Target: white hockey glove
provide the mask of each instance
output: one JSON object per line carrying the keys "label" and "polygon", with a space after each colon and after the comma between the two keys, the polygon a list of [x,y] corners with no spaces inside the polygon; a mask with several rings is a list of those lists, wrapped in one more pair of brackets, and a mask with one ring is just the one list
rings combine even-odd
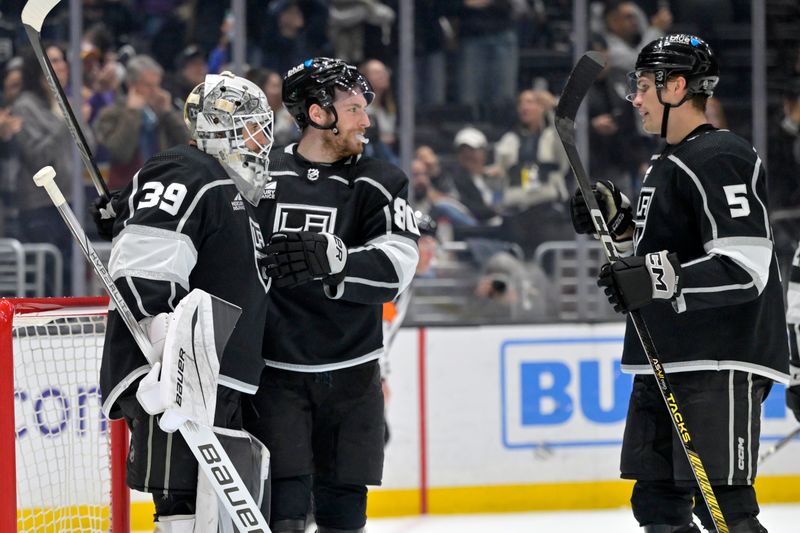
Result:
{"label": "white hockey glove", "polygon": [[159,313],[157,316],[143,318],[139,323],[142,329],[147,335],[151,343],[152,348],[149,354],[144,354],[151,364],[161,361],[165,342],[169,326],[171,313]]}
{"label": "white hockey glove", "polygon": [[344,280],[348,253],[347,248],[339,237],[333,234],[301,231],[273,234],[265,251],[264,265],[266,269],[266,273],[277,287],[295,287],[313,280],[321,280],[328,285],[336,286]]}
{"label": "white hockey glove", "polygon": [[790,363],[789,371],[790,377],[789,385],[786,390],[786,405],[793,413],[798,422],[800,422],[800,363],[794,364]]}
{"label": "white hockey glove", "polygon": [[[594,195],[606,221],[610,233],[615,241],[625,241],[630,240],[630,233],[633,227],[633,217],[630,200],[611,181],[603,180],[595,183],[592,187]],[[575,233],[596,235],[595,227],[591,219],[590,213],[583,196],[579,188],[570,200],[570,213]]]}
{"label": "white hockey glove", "polygon": [[641,308],[656,299],[671,300],[680,294],[680,280],[681,266],[676,253],[670,253],[665,250],[641,256],[622,257],[617,262],[604,264],[601,269],[597,284],[602,288],[616,312],[624,313]]}

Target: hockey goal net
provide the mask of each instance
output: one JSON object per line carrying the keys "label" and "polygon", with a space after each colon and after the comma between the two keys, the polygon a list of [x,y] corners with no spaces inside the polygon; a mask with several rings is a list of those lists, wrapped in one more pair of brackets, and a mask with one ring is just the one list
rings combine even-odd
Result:
{"label": "hockey goal net", "polygon": [[108,298],[15,299],[0,299],[0,532],[101,532],[128,533],[129,498],[124,472],[128,441],[127,429],[122,421],[110,423],[102,416],[98,382]]}

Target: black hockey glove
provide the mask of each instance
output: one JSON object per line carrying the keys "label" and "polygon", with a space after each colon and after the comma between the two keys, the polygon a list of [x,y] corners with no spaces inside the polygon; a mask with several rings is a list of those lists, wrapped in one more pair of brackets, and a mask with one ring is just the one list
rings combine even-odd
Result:
{"label": "black hockey glove", "polygon": [[[633,224],[633,216],[630,202],[626,195],[620,192],[610,180],[597,181],[591,188],[605,219],[609,230],[615,240],[629,231]],[[597,235],[581,190],[577,189],[570,201],[570,213],[575,233]]]}
{"label": "black hockey glove", "polygon": [[89,207],[89,212],[96,226],[99,237],[107,241],[111,241],[113,237],[113,228],[117,212],[116,209],[116,204],[120,196],[121,190],[111,191],[108,201],[102,197],[98,197],[93,201]]}
{"label": "black hockey glove", "polygon": [[264,265],[266,269],[266,275],[271,277],[276,287],[294,287],[316,279],[330,285],[337,285],[344,279],[347,259],[347,249],[339,237],[332,234],[300,231],[273,234],[265,251]]}
{"label": "black hockey glove", "polygon": [[661,251],[643,256],[634,256],[620,259],[613,263],[606,263],[601,269],[597,285],[606,289],[604,291],[616,312],[624,313],[641,308],[656,299],[670,300],[680,294],[680,277],[681,267],[676,254],[665,251]]}
{"label": "black hockey glove", "polygon": [[790,380],[789,385],[786,390],[786,405],[793,413],[798,422],[800,422],[800,367],[790,363]]}

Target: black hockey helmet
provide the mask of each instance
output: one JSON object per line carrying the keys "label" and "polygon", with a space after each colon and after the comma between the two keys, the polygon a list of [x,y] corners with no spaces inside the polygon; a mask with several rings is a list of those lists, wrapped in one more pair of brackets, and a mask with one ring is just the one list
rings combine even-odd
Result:
{"label": "black hockey helmet", "polygon": [[635,66],[635,70],[630,74],[633,85],[642,72],[652,72],[655,77],[655,83],[660,95],[660,90],[669,77],[675,75],[681,75],[687,79],[687,97],[697,94],[712,96],[719,79],[719,67],[713,52],[708,44],[697,36],[685,34],[671,34],[655,40],[645,45],[639,54]]}
{"label": "black hockey helmet", "polygon": [[[336,133],[336,123],[338,118],[333,107],[336,89],[344,91],[360,91],[364,96],[368,105],[373,101],[374,93],[368,80],[353,66],[341,60],[323,57],[309,59],[289,70],[284,78],[282,90],[282,101],[298,125],[302,129],[309,125],[319,129],[332,129]],[[333,112],[335,117],[332,124],[325,126],[317,124],[310,120],[308,113],[309,107],[315,103]]]}

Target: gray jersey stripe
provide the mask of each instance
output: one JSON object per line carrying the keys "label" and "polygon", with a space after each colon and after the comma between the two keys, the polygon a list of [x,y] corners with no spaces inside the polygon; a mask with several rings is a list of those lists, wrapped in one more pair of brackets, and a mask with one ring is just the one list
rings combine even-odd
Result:
{"label": "gray jersey stripe", "polygon": [[729,466],[728,485],[732,485],[735,471],[735,463],[736,451],[735,440],[736,442],[734,425],[735,419],[735,407],[734,384],[734,377],[735,373],[733,370],[729,370],[729,382],[728,399],[729,403],[728,410],[728,424]]}
{"label": "gray jersey stripe", "polygon": [[377,181],[373,179],[368,177],[363,176],[355,179],[354,182],[363,181],[368,183],[376,188],[390,201],[392,200],[392,196],[386,188],[381,184]]}
{"label": "gray jersey stripe", "polygon": [[703,205],[703,209],[712,227],[712,238],[717,240],[718,236],[717,224],[709,209],[707,195],[700,181],[694,172],[682,161],[674,155],[671,155],[667,157],[685,171],[688,176],[692,179],[702,199]]}
{"label": "gray jersey stripe", "polygon": [[760,157],[757,157],[751,180],[751,188],[756,199],[761,206],[764,216],[764,225],[766,229],[766,238],[770,239],[771,227],[769,222],[768,213],[765,205],[758,195],[756,187],[758,177],[760,169],[762,163]]}

